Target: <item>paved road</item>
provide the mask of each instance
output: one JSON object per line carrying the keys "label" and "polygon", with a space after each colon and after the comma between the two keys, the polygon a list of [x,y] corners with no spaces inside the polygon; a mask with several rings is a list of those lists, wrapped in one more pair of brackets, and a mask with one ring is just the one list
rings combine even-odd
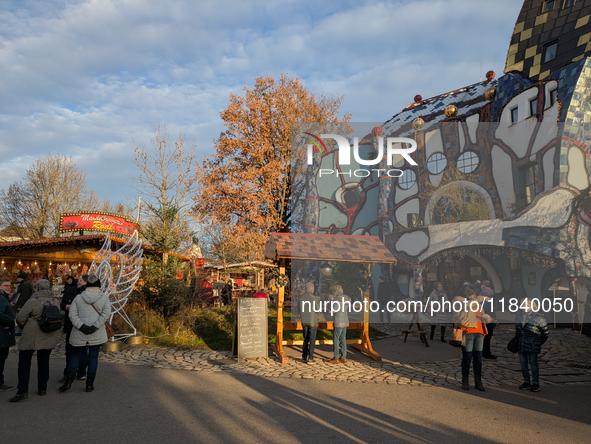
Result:
{"label": "paved road", "polygon": [[[344,366],[325,363],[332,357],[332,346],[317,346],[317,364],[313,366],[301,363],[301,347],[293,347],[285,349],[291,358],[289,365],[282,365],[272,356],[268,359],[259,359],[238,363],[230,359],[229,352],[201,351],[186,351],[159,347],[145,346],[125,347],[123,352],[104,355],[102,359],[109,362],[160,368],[173,368],[196,372],[223,372],[233,375],[247,374],[272,378],[335,380],[376,383],[381,384],[447,386],[459,387],[461,383],[460,366],[461,350],[437,341],[430,341],[430,347],[426,348],[419,341],[417,336],[409,337],[405,345],[398,327],[391,327],[391,336],[374,342],[373,347],[385,358],[379,364],[353,349],[349,349],[348,362]],[[540,355],[541,381],[542,388],[557,385],[591,385],[591,338],[566,329],[553,330]],[[522,378],[517,356],[507,351],[505,347],[513,333],[511,329],[494,330],[493,352],[500,357],[496,360],[484,360],[483,379],[485,386],[494,387],[514,388],[521,384]],[[63,349],[57,349],[55,353],[63,356]]]}
{"label": "paved road", "polygon": [[[62,368],[62,360],[52,359],[52,379],[47,396],[39,397],[32,393],[29,399],[15,404],[6,402],[13,392],[1,393],[3,424],[0,441],[4,443],[158,443],[206,442],[211,443],[298,443],[334,442],[487,443],[587,443],[591,434],[591,386],[551,386],[536,394],[503,388],[488,388],[484,394],[473,390],[465,392],[455,387],[369,384],[287,378],[266,378],[220,371],[184,371],[101,361],[94,393],[84,393],[84,382],[75,381],[72,390],[63,394],[56,392],[59,385],[56,381]],[[17,354],[11,354],[7,363],[9,379],[16,364]]]}
{"label": "paved road", "polygon": [[[52,375],[48,396],[41,398],[34,393],[35,381],[31,382],[30,399],[16,404],[6,402],[15,392],[0,393],[4,424],[0,442],[62,443],[67,442],[101,443],[108,442],[243,442],[247,443],[306,442],[448,442],[587,443],[591,434],[591,382],[590,373],[591,339],[567,330],[554,330],[542,356],[542,392],[519,392],[520,374],[515,356],[505,351],[504,346],[511,334],[510,330],[499,330],[494,344],[500,359],[485,362],[486,393],[459,389],[459,351],[442,342],[433,342],[427,349],[413,336],[405,345],[394,327],[390,337],[374,342],[374,348],[384,355],[383,363],[376,363],[353,351],[347,365],[332,365],[321,362],[313,367],[295,360],[283,366],[273,358],[236,363],[225,353],[206,351],[186,351],[146,346],[126,347],[122,353],[102,353],[95,393],[84,393],[84,383],[76,381],[71,391],[64,394],[56,392],[63,365],[63,349],[59,346],[52,355]],[[16,382],[17,353],[14,349],[8,359],[5,372],[7,383]],[[330,358],[330,347],[320,347],[318,357]],[[298,358],[299,348],[291,348],[289,353]]]}

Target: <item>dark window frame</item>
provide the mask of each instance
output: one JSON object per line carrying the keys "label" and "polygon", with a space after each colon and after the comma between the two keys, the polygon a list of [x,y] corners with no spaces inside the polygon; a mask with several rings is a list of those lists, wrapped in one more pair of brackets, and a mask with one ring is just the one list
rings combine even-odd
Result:
{"label": "dark window frame", "polygon": [[520,186],[520,190],[522,194],[524,202],[528,205],[532,203],[536,196],[539,194],[538,189],[538,180],[539,169],[537,163],[530,163],[518,168]]}
{"label": "dark window frame", "polygon": [[[516,107],[511,109],[510,108],[510,112],[511,124],[514,124],[518,122],[519,120],[519,112],[518,107]],[[515,113],[517,114],[514,114]]]}
{"label": "dark window frame", "polygon": [[[416,184],[417,180],[417,175],[415,171],[411,168],[407,168],[407,169],[402,170],[403,172],[402,176],[398,178],[398,187],[403,190],[407,190],[411,188]],[[408,180],[400,180],[406,178],[409,171],[413,174],[413,178],[412,181]]]}
{"label": "dark window frame", "polygon": [[[457,158],[456,163],[458,170],[464,174],[470,174],[474,172],[478,168],[480,164],[480,158],[476,152],[471,150],[466,150]],[[466,164],[466,160],[462,159],[468,154],[472,154],[474,156],[470,156],[468,165]],[[464,171],[464,169],[474,167],[469,171]],[[474,163],[474,159],[477,161]],[[460,164],[463,163],[463,165]]]}
{"label": "dark window frame", "polygon": [[556,1],[554,0],[545,0],[542,2],[541,9],[541,13],[544,13],[552,11],[554,9]]}
{"label": "dark window frame", "polygon": [[549,99],[549,108],[550,108],[556,103],[557,97],[557,92],[558,88],[551,89],[553,90],[548,91]]}
{"label": "dark window frame", "polygon": [[[557,50],[558,42],[557,40],[544,45],[542,53],[543,58],[542,60],[542,64],[548,63],[556,59],[558,52]],[[547,54],[549,50],[549,49],[554,46],[555,46],[554,53],[552,58],[547,58]]]}
{"label": "dark window frame", "polygon": [[[443,152],[436,152],[431,155],[427,160],[427,169],[429,173],[435,175],[440,174],[446,169],[448,163],[447,158]],[[441,161],[444,163],[442,168],[438,171]],[[432,165],[435,164],[434,172],[431,170],[430,165]],[[435,158],[438,154],[442,157]]]}
{"label": "dark window frame", "polygon": [[529,101],[530,113],[530,117],[533,116],[537,115],[538,98],[536,95],[536,97],[532,99]]}
{"label": "dark window frame", "polygon": [[[563,9],[574,6],[574,5],[576,2],[576,0],[564,0],[563,5]],[[571,1],[573,2],[569,5],[568,2]]]}

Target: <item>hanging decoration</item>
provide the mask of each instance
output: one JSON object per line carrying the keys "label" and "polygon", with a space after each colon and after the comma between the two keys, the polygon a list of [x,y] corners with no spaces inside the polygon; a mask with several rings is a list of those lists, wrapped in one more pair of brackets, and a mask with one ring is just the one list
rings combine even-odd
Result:
{"label": "hanging decoration", "polygon": [[111,249],[110,233],[108,233],[102,246],[90,267],[89,273],[97,275],[101,282],[101,290],[110,297],[112,310],[110,320],[111,324],[115,314],[119,314],[128,325],[135,331],[129,334],[116,334],[113,339],[124,339],[130,336],[135,336],[137,331],[127,314],[123,309],[140,276],[143,257],[142,241],[138,237],[138,232],[134,231],[127,243],[113,253]]}

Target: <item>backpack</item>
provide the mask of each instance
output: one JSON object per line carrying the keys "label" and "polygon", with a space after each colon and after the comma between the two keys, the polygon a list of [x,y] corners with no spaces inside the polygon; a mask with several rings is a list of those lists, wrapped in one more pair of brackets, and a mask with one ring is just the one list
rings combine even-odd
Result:
{"label": "backpack", "polygon": [[37,321],[42,332],[49,333],[59,330],[63,325],[63,319],[60,312],[59,308],[55,305],[50,304],[46,305],[37,298],[43,305],[43,309],[41,317]]}

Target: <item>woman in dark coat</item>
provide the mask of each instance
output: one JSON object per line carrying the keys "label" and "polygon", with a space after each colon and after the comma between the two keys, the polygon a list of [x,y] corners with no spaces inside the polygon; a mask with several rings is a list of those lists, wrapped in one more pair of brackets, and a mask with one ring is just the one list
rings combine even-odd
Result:
{"label": "woman in dark coat", "polygon": [[[549,334],[549,330],[545,318],[537,313],[538,309],[536,302],[525,298],[520,305],[526,307],[522,310],[518,311],[516,318],[516,335],[518,335],[518,353],[524,382],[519,388],[523,390],[530,390],[534,392],[540,391],[539,376],[538,355],[541,351],[542,345],[547,341]],[[531,369],[531,380],[528,366],[528,362]]]}
{"label": "woman in dark coat", "polygon": [[11,281],[4,279],[0,279],[0,391],[8,391],[13,389],[13,386],[4,385],[4,378],[3,373],[5,362],[9,353],[9,348],[15,344],[15,315],[8,298],[11,288]]}

